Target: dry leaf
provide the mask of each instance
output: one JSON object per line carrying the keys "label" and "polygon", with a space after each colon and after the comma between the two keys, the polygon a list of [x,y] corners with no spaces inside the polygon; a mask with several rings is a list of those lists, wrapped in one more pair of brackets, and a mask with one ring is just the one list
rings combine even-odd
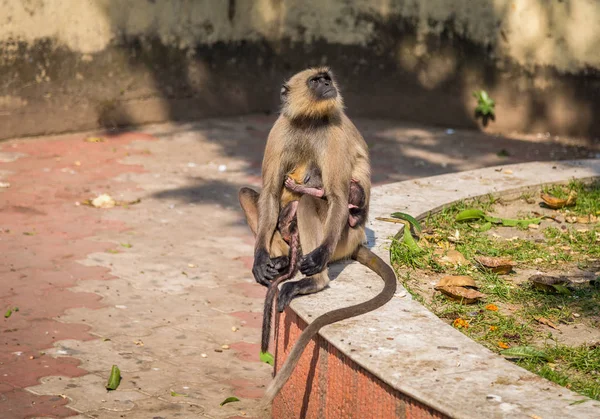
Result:
{"label": "dry leaf", "polygon": [[492,304],[489,304],[485,306],[485,309],[491,311],[498,311],[498,307],[496,305]]}
{"label": "dry leaf", "polygon": [[553,209],[559,209],[564,207],[569,206],[575,205],[577,196],[577,194],[575,191],[571,191],[566,199],[561,199],[548,194],[542,193],[541,198],[545,204],[549,207]]}
{"label": "dry leaf", "polygon": [[529,281],[533,284],[534,288],[549,292],[557,292],[556,286],[563,286],[570,283],[569,279],[564,278],[556,277],[545,275],[534,275],[529,278]]}
{"label": "dry leaf", "polygon": [[459,251],[452,249],[445,251],[442,249],[436,249],[433,254],[438,258],[438,262],[444,265],[468,265],[469,263],[468,261]]}
{"label": "dry leaf", "polygon": [[435,289],[451,286],[452,287],[467,287],[478,288],[475,282],[471,277],[467,276],[459,276],[451,275],[442,277],[438,283],[434,288]]}
{"label": "dry leaf", "polygon": [[104,138],[100,137],[89,137],[84,140],[86,142],[96,143],[103,142],[106,140]]}
{"label": "dry leaf", "polygon": [[110,195],[106,194],[102,194],[97,197],[91,201],[91,203],[94,207],[99,208],[111,208],[115,206],[116,202]]}
{"label": "dry leaf", "polygon": [[598,222],[598,218],[594,215],[590,214],[591,215],[584,216],[572,217],[575,218],[577,223],[584,224],[594,224]]}
{"label": "dry leaf", "polygon": [[510,258],[495,257],[479,256],[474,258],[478,264],[480,268],[496,273],[500,275],[507,274],[511,272],[515,264]]}
{"label": "dry leaf", "polygon": [[476,302],[482,298],[486,295],[476,290],[463,287],[453,286],[445,286],[443,287],[436,287],[437,291],[438,290],[447,296],[456,300],[464,304],[471,304]]}
{"label": "dry leaf", "polygon": [[534,319],[541,324],[546,325],[554,329],[558,329],[558,327],[553,323],[549,320],[543,317],[538,317]]}

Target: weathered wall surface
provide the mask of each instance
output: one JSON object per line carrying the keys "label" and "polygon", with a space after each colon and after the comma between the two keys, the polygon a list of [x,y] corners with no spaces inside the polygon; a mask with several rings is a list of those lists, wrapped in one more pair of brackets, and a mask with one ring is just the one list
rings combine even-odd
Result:
{"label": "weathered wall surface", "polygon": [[496,131],[548,131],[552,133],[600,136],[600,122],[593,120],[600,103],[600,3],[594,0],[348,0],[344,1],[234,0],[0,0],[0,138],[177,119],[276,111],[280,81],[306,65],[330,64],[340,78],[351,115],[399,118],[451,126],[477,126],[472,114],[475,106],[471,91],[485,88],[497,102],[497,119],[488,129]]}

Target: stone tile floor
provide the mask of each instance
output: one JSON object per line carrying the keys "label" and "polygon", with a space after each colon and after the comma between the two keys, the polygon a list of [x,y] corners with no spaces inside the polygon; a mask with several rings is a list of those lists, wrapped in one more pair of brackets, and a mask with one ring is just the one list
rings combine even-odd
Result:
{"label": "stone tile floor", "polygon": [[[139,418],[256,417],[257,401],[270,377],[270,367],[258,361],[259,342],[263,288],[254,283],[251,273],[253,240],[238,208],[236,192],[242,185],[259,186],[262,151],[273,117],[251,116],[241,118],[213,119],[195,123],[154,125],[119,133],[83,133],[0,142],[0,181],[11,185],[0,189],[0,312],[19,307],[9,318],[0,317],[0,416],[5,419],[38,417]],[[473,131],[446,132],[443,128],[422,127],[387,121],[357,120],[371,150],[374,184],[381,184],[423,176],[516,162],[598,156],[598,143],[541,136],[494,137]],[[105,210],[76,204],[105,192],[122,202],[142,199],[140,203]],[[108,393],[104,388],[113,363],[121,368],[123,379],[118,390]],[[233,394],[242,400],[220,407],[219,402]],[[104,142],[85,142],[91,135],[104,137]]]}

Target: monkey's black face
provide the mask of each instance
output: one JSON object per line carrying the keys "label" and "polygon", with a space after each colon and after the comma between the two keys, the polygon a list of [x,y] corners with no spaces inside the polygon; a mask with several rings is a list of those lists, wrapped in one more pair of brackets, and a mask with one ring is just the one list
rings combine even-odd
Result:
{"label": "monkey's black face", "polygon": [[311,90],[317,99],[327,100],[336,98],[337,94],[337,90],[334,85],[333,81],[328,73],[320,73],[316,75],[309,78],[307,82],[310,90]]}

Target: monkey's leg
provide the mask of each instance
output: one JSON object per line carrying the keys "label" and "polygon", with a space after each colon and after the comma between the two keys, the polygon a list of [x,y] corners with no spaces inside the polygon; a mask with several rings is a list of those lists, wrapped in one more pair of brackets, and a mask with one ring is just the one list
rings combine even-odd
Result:
{"label": "monkey's leg", "polygon": [[[323,226],[327,211],[327,203],[309,195],[304,195],[300,200],[297,211],[297,220],[301,246],[303,254],[307,254],[318,247],[321,243],[324,235]],[[329,282],[328,270],[326,269],[317,274],[292,283],[285,283],[282,287],[279,295],[277,307],[278,311],[282,312],[296,295],[315,293],[325,288]]]}
{"label": "monkey's leg", "polygon": [[[249,226],[255,237],[258,229],[258,203],[259,193],[250,188],[244,187],[240,189],[238,196],[241,207],[244,212],[248,226]],[[271,242],[270,255],[275,269],[279,271],[285,268],[289,265],[289,246],[283,239],[279,231],[276,231]]]}

